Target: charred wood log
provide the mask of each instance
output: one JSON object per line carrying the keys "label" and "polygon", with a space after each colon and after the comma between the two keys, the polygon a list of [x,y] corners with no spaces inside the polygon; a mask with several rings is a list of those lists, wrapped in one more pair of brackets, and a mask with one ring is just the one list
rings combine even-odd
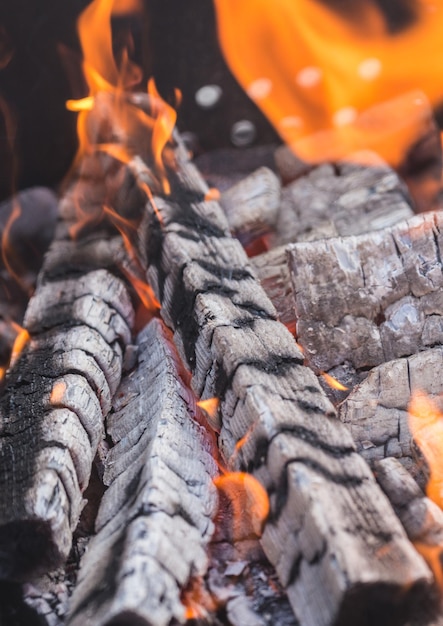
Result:
{"label": "charred wood log", "polygon": [[226,191],[221,196],[220,203],[226,214],[231,231],[245,245],[271,230],[276,221],[280,200],[281,187],[278,178],[270,169],[262,167]]}
{"label": "charred wood log", "polygon": [[[413,212],[407,201],[407,192],[395,173],[386,166],[366,167],[349,164],[340,164],[335,169],[329,165],[324,165],[312,171],[284,189],[279,214],[276,241],[281,242],[313,240],[366,232],[377,230],[412,216]],[[295,304],[285,243],[252,258],[251,263],[256,271],[263,287],[276,308],[279,320],[287,326],[291,332],[295,332],[296,324]]]}
{"label": "charred wood log", "polygon": [[425,464],[414,442],[408,424],[408,403],[413,392],[421,391],[436,399],[443,391],[443,348],[434,348],[406,358],[390,361],[372,369],[365,380],[355,387],[339,408],[339,418],[349,427],[360,454],[370,463],[389,457],[395,457],[423,487],[426,478]]}
{"label": "charred wood log", "polygon": [[[430,572],[407,539],[399,522],[375,482],[369,468],[356,452],[349,432],[334,416],[334,410],[322,391],[312,371],[303,366],[303,356],[289,332],[275,320],[275,311],[256,280],[239,243],[229,237],[228,225],[217,203],[203,201],[207,188],[195,168],[186,161],[185,150],[179,146],[177,153],[177,171],[170,200],[156,199],[157,210],[161,212],[161,223],[153,215],[145,236],[149,268],[148,274],[162,304],[162,316],[175,331],[176,343],[192,371],[192,387],[203,398],[216,397],[220,399],[220,441],[225,458],[232,467],[249,469],[266,487],[271,495],[271,515],[264,532],[262,542],[266,553],[287,590],[295,613],[302,624],[363,623],[375,612],[381,623],[400,623],[427,594]],[[376,597],[380,599],[379,610],[374,606]]]}
{"label": "charred wood log", "polygon": [[417,545],[423,548],[422,553],[428,548],[429,552],[427,556],[431,556],[431,551],[434,550],[436,563],[440,562],[440,569],[443,555],[443,512],[440,507],[427,497],[420,488],[414,479],[397,459],[390,457],[376,462],[375,466],[377,479],[383,490],[388,497],[403,525],[410,539]]}
{"label": "charred wood log", "polygon": [[417,216],[388,229],[357,237],[339,238],[309,243],[299,243],[288,248],[289,261],[297,314],[297,335],[309,364],[317,371],[328,371],[347,362],[356,370],[364,370],[380,364],[442,343],[442,293],[443,279],[441,259],[441,238],[442,216],[437,212]]}
{"label": "charred wood log", "polygon": [[[10,366],[0,397],[0,578],[22,580],[39,572],[55,568],[65,560],[71,547],[73,533],[84,505],[83,494],[88,485],[93,459],[104,433],[103,420],[111,405],[111,399],[120,382],[125,347],[130,342],[134,313],[129,287],[118,275],[114,260],[113,272],[101,268],[101,256],[95,252],[95,241],[83,241],[80,251],[77,242],[67,240],[68,223],[61,221],[57,229],[56,240],[49,253],[41,273],[36,291],[29,304],[24,322],[29,338],[22,352]],[[71,189],[62,202],[62,212],[69,213],[68,206],[77,206],[75,192]],[[125,256],[123,243],[120,236],[113,244],[120,248],[120,256]],[[83,257],[83,265],[76,265],[80,253]]]}
{"label": "charred wood log", "polygon": [[293,242],[359,234],[391,226],[402,219],[412,217],[413,212],[406,187],[392,169],[383,163],[371,166],[366,166],[345,162],[334,165],[321,165],[284,188],[276,226],[275,246]]}
{"label": "charred wood log", "polygon": [[115,444],[106,458],[105,482],[110,485],[102,501],[96,523],[98,533],[91,541],[82,562],[77,586],[72,599],[70,625],[101,625],[116,620],[120,624],[168,625],[173,617],[182,622],[186,610],[180,600],[181,591],[191,576],[204,574],[207,564],[206,547],[213,530],[212,518],[216,508],[217,498],[212,479],[217,473],[217,466],[212,454],[214,449],[207,431],[195,418],[195,400],[180,378],[179,360],[168,334],[159,321],[153,320],[138,338],[139,360],[136,370],[123,379],[107,424],[107,429]]}

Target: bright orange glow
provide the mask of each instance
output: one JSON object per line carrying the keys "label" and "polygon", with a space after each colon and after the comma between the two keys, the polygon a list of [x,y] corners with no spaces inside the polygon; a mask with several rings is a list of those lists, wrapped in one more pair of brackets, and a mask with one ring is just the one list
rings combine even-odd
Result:
{"label": "bright orange glow", "polygon": [[426,490],[428,497],[441,507],[443,506],[443,414],[436,402],[422,391],[417,391],[412,394],[408,408],[409,418],[409,428],[414,439],[428,463],[430,470],[430,476]]}
{"label": "bright orange glow", "polygon": [[434,575],[435,581],[441,591],[443,591],[443,545],[430,545],[420,542],[414,542],[415,547],[425,560],[432,571]]}
{"label": "bright orange glow", "polygon": [[226,473],[214,479],[215,486],[227,496],[232,503],[234,522],[238,524],[246,517],[250,522],[257,536],[261,535],[264,524],[268,516],[270,507],[267,493],[263,486],[250,474],[242,472],[226,472]]}
{"label": "bright orange glow", "polygon": [[6,372],[6,368],[4,367],[0,367],[0,382],[2,382],[5,376]]}
{"label": "bright orange glow", "polygon": [[442,52],[443,4],[434,0],[416,0],[416,19],[401,31],[393,33],[389,31],[383,15],[376,3],[369,0],[349,4],[348,11],[337,12],[321,0],[215,0],[218,20],[219,37],[226,60],[239,82],[272,123],[282,138],[303,159],[309,161],[334,160],[364,149],[374,150],[393,165],[399,163],[409,147],[422,132],[431,108],[443,102],[443,56]]}
{"label": "bright orange glow", "polygon": [[11,324],[16,331],[17,335],[14,341],[11,353],[10,361],[10,365],[13,365],[23,350],[30,339],[30,335],[28,331],[20,326],[14,322],[11,322]]}
{"label": "bright orange glow", "polygon": [[347,391],[349,387],[347,387],[341,383],[339,381],[329,374],[325,372],[321,373],[322,377],[329,386],[334,389],[343,391]]}
{"label": "bright orange glow", "polygon": [[59,405],[62,401],[66,392],[66,384],[60,381],[56,382],[52,389],[50,397],[50,403],[53,405]]}
{"label": "bright orange glow", "polygon": [[[77,129],[79,140],[79,148],[76,160],[77,165],[84,155],[99,150],[108,154],[127,165],[136,153],[147,161],[152,161],[159,183],[165,194],[169,194],[170,190],[163,158],[163,152],[170,139],[176,120],[176,111],[160,98],[152,79],[148,84],[150,109],[149,114],[137,107],[129,98],[127,90],[141,83],[142,71],[129,59],[128,48],[132,46],[132,41],[127,42],[127,47],[122,50],[117,61],[113,54],[111,24],[111,14],[124,15],[143,10],[142,0],[94,0],[82,13],[78,21],[78,32],[83,54],[83,70],[89,90],[88,96],[79,100],[71,100],[66,103],[67,108],[78,113]],[[100,143],[100,136],[102,132],[108,133],[114,143]]]}

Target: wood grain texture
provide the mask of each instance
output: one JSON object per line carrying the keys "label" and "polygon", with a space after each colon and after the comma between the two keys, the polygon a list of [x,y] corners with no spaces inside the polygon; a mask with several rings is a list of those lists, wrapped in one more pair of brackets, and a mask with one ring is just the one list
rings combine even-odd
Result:
{"label": "wood grain texture", "polygon": [[[72,536],[85,503],[83,494],[88,485],[94,456],[104,435],[104,417],[110,409],[112,397],[120,383],[125,349],[131,341],[134,312],[129,287],[122,279],[115,263],[127,256],[121,238],[102,231],[102,239],[88,237],[70,240],[68,230],[76,222],[60,220],[56,229],[56,238],[45,259],[34,295],[29,302],[24,323],[30,337],[22,352],[10,366],[0,397],[0,578],[22,580],[54,568],[64,562],[71,548]],[[75,216],[78,198],[71,188],[62,200],[63,212]]]}
{"label": "wood grain texture", "polygon": [[324,371],[348,363],[356,370],[368,369],[386,361],[409,355],[442,343],[442,295],[443,277],[441,261],[442,233],[442,216],[437,212],[417,216],[388,229],[356,237],[338,238],[309,243],[294,244],[288,248],[289,261],[297,314],[297,335],[310,365],[317,371]]}
{"label": "wood grain texture", "polygon": [[275,320],[275,310],[259,285],[239,243],[230,238],[228,224],[216,202],[204,202],[205,186],[194,167],[189,167],[183,149],[176,154],[177,174],[170,199],[155,199],[161,215],[161,225],[153,215],[145,234],[145,247],[149,266],[148,275],[162,304],[162,316],[173,329],[176,344],[192,372],[192,388],[203,398],[220,398],[219,424],[221,448],[230,467],[250,470],[267,488],[271,496],[271,513],[262,541],[266,553],[287,589],[295,614],[302,624],[364,624],[370,606],[382,624],[399,624],[423,596],[427,598],[431,574],[408,540],[401,525],[377,485],[368,467],[355,450],[349,431],[337,419],[313,372],[302,365],[304,357],[288,330]]}
{"label": "wood grain texture", "polygon": [[261,167],[221,194],[220,203],[226,214],[232,233],[242,241],[243,245],[270,231],[275,224],[280,203],[281,187],[279,179],[269,168]]}
{"label": "wood grain texture", "polygon": [[413,216],[412,203],[405,185],[388,165],[382,163],[372,166],[341,162],[333,165],[328,164],[320,165],[284,188],[276,225],[275,246],[301,241],[307,241],[338,236],[356,235],[391,226],[399,221]]}
{"label": "wood grain texture", "polygon": [[206,547],[213,532],[212,518],[216,512],[217,496],[212,480],[218,471],[213,455],[214,443],[203,426],[195,420],[195,399],[180,377],[180,365],[169,334],[159,321],[153,320],[138,338],[139,360],[136,369],[123,380],[108,419],[107,429],[115,444],[106,458],[105,481],[110,485],[102,501],[96,523],[98,533],[92,540],[81,565],[78,584],[73,595],[69,625],[101,625],[116,621],[120,624],[144,624],[166,626],[173,618],[183,621],[185,611],[180,599],[181,591],[192,575],[202,575],[207,565]]}

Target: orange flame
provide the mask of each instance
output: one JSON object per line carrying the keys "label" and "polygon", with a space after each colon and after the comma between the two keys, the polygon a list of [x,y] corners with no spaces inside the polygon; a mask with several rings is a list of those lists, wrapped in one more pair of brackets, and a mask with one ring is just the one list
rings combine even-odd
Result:
{"label": "orange flame", "polygon": [[430,476],[426,490],[428,497],[441,507],[443,506],[443,458],[442,454],[443,446],[443,414],[436,402],[425,393],[421,391],[416,391],[412,394],[408,408],[409,420],[409,428],[414,439],[424,456],[430,468]]}
{"label": "orange flame", "polygon": [[422,129],[425,118],[429,113],[428,100],[434,107],[443,101],[443,56],[441,52],[443,25],[443,5],[433,0],[415,0],[415,20],[400,32],[390,33],[383,14],[375,2],[368,0],[346,3],[349,10],[340,13],[319,0],[241,0],[215,0],[220,41],[227,61],[239,82],[272,123],[285,142],[302,158],[313,161],[341,158],[349,153],[365,149],[375,150],[393,165],[398,164],[408,147]]}
{"label": "orange flame", "polygon": [[6,368],[4,367],[0,367],[0,382],[2,382],[5,376],[6,372]]}
{"label": "orange flame", "polygon": [[214,483],[218,490],[221,491],[228,497],[232,504],[234,515],[234,522],[241,523],[241,520],[248,518],[256,535],[261,536],[264,524],[268,516],[270,508],[268,494],[262,485],[250,474],[243,472],[226,472],[226,473],[214,479]]}
{"label": "orange flame", "polygon": [[22,352],[26,345],[30,340],[30,335],[28,331],[24,328],[14,322],[11,322],[12,327],[16,330],[17,334],[12,348],[10,360],[10,366],[12,366],[18,358]]}
{"label": "orange flame", "polygon": [[[111,221],[121,234],[126,250],[133,263],[139,268],[140,272],[143,271],[136,251],[131,241],[129,232],[136,233],[136,225],[123,217],[108,206],[104,205],[103,212]],[[134,288],[147,312],[154,316],[160,310],[161,306],[155,295],[153,290],[149,285],[126,268],[122,266],[121,269]]]}
{"label": "orange flame", "polygon": [[322,372],[321,375],[322,377],[329,386],[334,389],[343,391],[347,391],[349,387],[347,387],[341,383],[339,381],[329,374],[325,372]]}
{"label": "orange flame", "polygon": [[[82,156],[93,150],[100,150],[127,164],[134,154],[134,144],[143,144],[144,149],[145,136],[150,137],[150,158],[152,159],[164,193],[169,194],[170,190],[163,159],[163,152],[172,134],[176,119],[176,111],[160,98],[152,78],[148,84],[150,111],[149,115],[137,107],[128,97],[126,90],[139,83],[142,75],[141,70],[130,61],[127,48],[122,51],[118,65],[113,54],[111,24],[111,16],[116,13],[125,14],[140,10],[142,6],[141,0],[94,0],[82,13],[78,21],[78,32],[83,54],[83,70],[89,90],[88,96],[79,100],[70,100],[65,104],[69,110],[78,112],[77,129],[79,140],[79,148],[76,159],[77,165]],[[104,129],[111,135],[113,143],[97,144],[97,136]],[[110,95],[107,99],[102,96],[103,92]]]}

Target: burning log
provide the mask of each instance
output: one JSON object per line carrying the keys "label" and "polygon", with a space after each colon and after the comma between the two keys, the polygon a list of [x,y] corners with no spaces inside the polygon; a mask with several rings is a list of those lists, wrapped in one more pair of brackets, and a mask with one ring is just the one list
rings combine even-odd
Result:
{"label": "burning log", "polygon": [[251,263],[256,271],[263,287],[277,309],[278,319],[294,333],[296,326],[295,305],[286,249],[288,242],[322,239],[361,233],[377,230],[396,223],[414,214],[408,202],[407,190],[393,171],[384,164],[379,164],[375,167],[365,167],[350,163],[342,163],[335,166],[325,165],[316,168],[284,189],[278,216],[276,243],[286,242],[252,258]]}
{"label": "burning log", "polygon": [[280,202],[281,187],[278,178],[270,169],[262,167],[223,193],[220,199],[220,203],[226,214],[232,233],[241,240],[244,246],[256,238],[269,232],[275,223]]}
{"label": "burning log", "polygon": [[[26,312],[23,333],[24,350],[15,356],[7,375],[0,401],[1,422],[0,427],[0,543],[1,547],[0,574],[1,579],[23,580],[36,573],[56,567],[65,560],[71,547],[73,531],[77,525],[84,503],[82,495],[88,484],[93,460],[98,446],[103,436],[103,418],[109,410],[112,396],[120,383],[125,346],[130,342],[134,313],[129,288],[117,274],[101,268],[93,251],[94,242],[82,242],[90,253],[85,255],[88,267],[83,271],[76,263],[79,252],[75,241],[64,241],[67,224],[60,223],[56,237],[39,278],[39,284]],[[72,189],[61,206],[77,205],[75,193]],[[123,243],[120,237],[120,255],[123,255]]]}
{"label": "burning log", "polygon": [[443,284],[441,257],[441,216],[438,212],[417,216],[388,229],[356,237],[338,238],[316,242],[295,244],[288,248],[289,261],[297,314],[297,335],[310,365],[318,372],[348,364],[357,371],[364,370],[403,356],[407,356],[442,343],[441,288]]}
{"label": "burning log", "polygon": [[388,457],[394,457],[423,485],[426,478],[423,473],[424,462],[415,445],[408,424],[408,403],[413,392],[420,391],[437,398],[443,391],[442,373],[443,369],[443,348],[433,348],[408,357],[384,363],[370,371],[366,379],[355,387],[339,408],[339,417],[349,428],[359,452],[370,464]]}
{"label": "burning log", "polygon": [[168,625],[173,617],[182,622],[186,610],[180,600],[181,591],[192,575],[203,575],[207,566],[206,547],[213,531],[212,519],[218,499],[212,481],[217,471],[210,437],[203,426],[196,421],[192,395],[180,379],[179,361],[166,330],[159,321],[153,320],[138,338],[139,361],[136,370],[123,379],[107,422],[107,429],[115,444],[108,454],[105,465],[105,482],[110,485],[102,501],[96,522],[97,534],[91,541],[82,562],[77,586],[72,599],[70,625],[107,624],[114,620],[121,623]]}
{"label": "burning log", "polygon": [[[217,203],[203,201],[208,190],[194,166],[186,161],[185,149],[179,146],[176,154],[177,172],[170,200],[155,199],[162,223],[153,215],[145,236],[150,278],[162,304],[162,316],[175,331],[174,338],[193,374],[192,387],[203,398],[217,397],[220,402],[219,414],[211,420],[219,425],[222,451],[230,466],[249,470],[266,486],[271,496],[271,512],[262,539],[265,552],[286,588],[295,613],[302,624],[364,623],[369,612],[385,623],[399,623],[411,614],[420,597],[428,598],[429,570],[408,541],[398,520],[377,486],[368,467],[355,450],[349,431],[334,416],[334,410],[322,391],[313,372],[303,365],[303,356],[289,332],[275,320],[275,311],[254,277],[240,244],[229,237],[228,225]],[[380,612],[374,607],[377,597],[380,603]]]}
{"label": "burning log", "polygon": [[294,242],[341,236],[355,235],[385,228],[413,215],[410,198],[406,187],[392,169],[385,164],[375,155],[369,155],[376,162],[369,167],[355,163],[340,162],[334,165],[325,164],[318,167],[284,188],[276,228],[275,245],[281,245]]}

